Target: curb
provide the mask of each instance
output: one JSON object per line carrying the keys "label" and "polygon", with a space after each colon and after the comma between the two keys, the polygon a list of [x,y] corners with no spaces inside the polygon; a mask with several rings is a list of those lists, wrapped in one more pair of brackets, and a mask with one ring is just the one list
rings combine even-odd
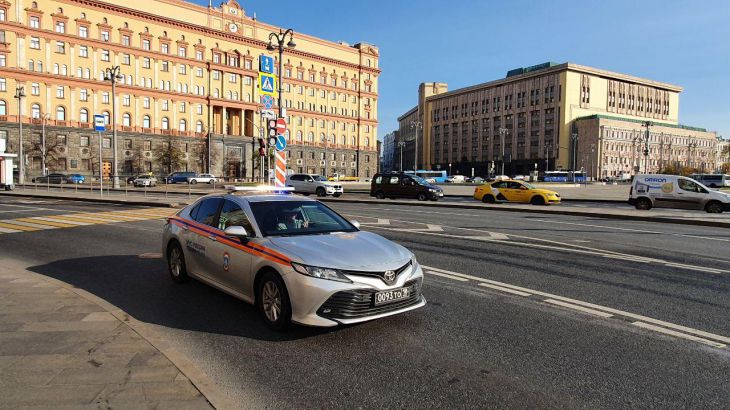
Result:
{"label": "curb", "polygon": [[129,205],[142,206],[167,207],[178,208],[188,204],[184,202],[168,202],[170,203],[138,200],[128,200],[108,198],[72,197],[53,195],[34,194],[9,192],[2,192],[0,195],[4,195],[10,197],[21,197],[55,199],[62,199],[72,201],[84,202],[105,203]]}
{"label": "curb", "polygon": [[678,224],[683,225],[702,226],[730,228],[730,221],[712,221],[700,220],[678,219],[668,217],[625,215],[609,214],[592,211],[551,209],[544,207],[533,209],[528,208],[498,207],[473,204],[426,202],[415,202],[395,201],[383,202],[372,200],[344,199],[323,198],[318,198],[319,201],[326,202],[335,202],[370,204],[383,204],[445,208],[472,209],[487,211],[497,211],[551,214],[564,215],[597,217],[607,219],[630,220],[649,222]]}
{"label": "curb", "polygon": [[[616,199],[601,199],[579,198],[562,198],[562,202],[583,202],[606,203],[626,203],[626,200]],[[443,198],[471,198],[474,196],[470,195],[445,194]],[[349,190],[344,193],[357,194],[362,194],[369,195],[371,191],[367,190]]]}
{"label": "curb", "polygon": [[60,280],[29,271],[25,268],[19,267],[25,274],[29,274],[47,282],[51,283],[67,290],[105,310],[149,343],[169,360],[180,372],[184,374],[213,407],[217,409],[231,409],[235,407],[228,397],[221,392],[209,376],[195,365],[184,355],[171,346],[152,326],[136,319],[114,305],[103,299],[85,290],[76,287]]}

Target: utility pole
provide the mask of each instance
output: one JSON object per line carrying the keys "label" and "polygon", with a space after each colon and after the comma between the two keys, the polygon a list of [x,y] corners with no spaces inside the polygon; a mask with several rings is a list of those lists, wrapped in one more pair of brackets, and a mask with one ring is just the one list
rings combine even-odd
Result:
{"label": "utility pole", "polygon": [[[269,43],[266,49],[271,52],[278,50],[278,96],[279,118],[285,118],[285,113],[282,102],[282,98],[283,86],[282,81],[283,75],[282,71],[283,65],[283,54],[286,47],[294,49],[296,45],[293,40],[294,31],[292,29],[288,29],[282,33],[281,29],[278,34],[274,33],[269,33]],[[271,149],[268,136],[265,140],[266,146],[266,158],[269,163],[267,167],[267,172],[270,167],[270,149]],[[285,41],[288,34],[290,40],[285,45]],[[267,174],[267,183],[269,179]]]}
{"label": "utility pole", "polygon": [[116,117],[116,82],[124,79],[120,72],[121,70],[120,66],[111,66],[105,70],[105,74],[104,79],[111,82],[112,88],[112,118],[111,122],[112,130],[112,138],[113,160],[112,168],[113,176],[113,188],[120,188],[119,181],[117,152],[117,140]]}
{"label": "utility pole", "polygon": [[48,118],[49,120],[50,114],[45,112],[42,116],[42,124],[41,147],[41,159],[42,175],[46,177],[46,140],[45,123]]}
{"label": "utility pole", "polygon": [[24,168],[25,160],[23,150],[23,138],[22,115],[22,100],[25,96],[24,90],[24,86],[16,86],[16,93],[14,97],[18,99],[18,115],[19,137],[19,146],[18,150],[19,154],[19,184],[24,184]]}
{"label": "utility pole", "polygon": [[403,148],[405,145],[405,141],[400,141],[399,140],[398,145],[400,148],[400,172],[403,172]]}
{"label": "utility pole", "polygon": [[414,176],[417,175],[418,159],[418,131],[423,128],[423,125],[421,121],[411,121],[410,126],[410,128],[415,130],[415,139],[414,148],[415,152],[414,159]]}
{"label": "utility pole", "polygon": [[575,174],[577,166],[577,148],[578,134],[576,133],[572,133],[571,136],[573,156],[572,161],[572,166],[571,166],[573,173],[573,182],[575,182]]}
{"label": "utility pole", "polygon": [[509,131],[507,128],[499,128],[500,139],[501,159],[501,175],[504,175],[505,163],[505,138]]}
{"label": "utility pole", "polygon": [[549,171],[549,149],[551,148],[551,144],[546,144],[545,146],[545,150],[546,168],[546,172]]}
{"label": "utility pole", "polygon": [[595,144],[591,144],[591,160],[590,171],[591,175],[595,180],[594,165],[594,160]]}
{"label": "utility pole", "polygon": [[645,121],[643,125],[646,127],[644,152],[643,153],[645,158],[644,169],[644,174],[648,174],[648,164],[649,150],[650,128],[652,126],[652,122],[650,121]]}

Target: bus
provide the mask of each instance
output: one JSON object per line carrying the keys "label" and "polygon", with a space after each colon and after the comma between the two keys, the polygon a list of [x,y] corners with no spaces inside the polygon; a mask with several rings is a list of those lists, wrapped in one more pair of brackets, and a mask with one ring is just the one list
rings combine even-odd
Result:
{"label": "bus", "polygon": [[[416,175],[434,183],[445,183],[447,179],[447,171],[431,170],[432,171],[424,170],[417,170]],[[413,175],[413,171],[407,171],[407,170],[403,172],[406,174]]]}
{"label": "bus", "polygon": [[730,175],[724,174],[693,174],[689,176],[689,177],[711,188],[730,187]]}
{"label": "bus", "polygon": [[577,182],[582,183],[586,181],[586,177],[585,172],[577,171],[546,171],[544,177],[544,182]]}

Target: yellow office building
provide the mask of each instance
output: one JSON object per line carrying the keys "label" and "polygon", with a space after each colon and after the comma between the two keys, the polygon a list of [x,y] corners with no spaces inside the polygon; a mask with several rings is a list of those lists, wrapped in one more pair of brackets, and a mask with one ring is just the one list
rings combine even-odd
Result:
{"label": "yellow office building", "polygon": [[[99,141],[102,146],[101,168],[108,173],[113,158],[111,124],[117,124],[117,164],[122,175],[149,171],[161,175],[171,170],[209,171],[217,175],[247,179],[258,175],[257,138],[264,133],[258,63],[262,54],[272,56],[278,68],[278,52],[268,52],[269,33],[280,33],[281,29],[257,20],[233,0],[216,7],[204,7],[177,0],[137,0],[115,1],[79,0],[0,0],[0,138],[6,138],[11,152],[19,149],[19,119],[23,124],[23,144],[27,178],[41,174],[42,136],[46,147],[45,158],[49,171],[91,175],[99,173]],[[282,61],[282,102],[288,122],[289,166],[292,171],[369,177],[377,171],[378,47],[362,43],[351,45],[327,41],[297,32],[292,37],[297,46],[285,49]],[[100,140],[94,130],[94,115],[103,115],[109,125]],[[113,66],[119,66],[115,96],[104,72]],[[17,99],[19,86],[23,88],[23,96]]]}

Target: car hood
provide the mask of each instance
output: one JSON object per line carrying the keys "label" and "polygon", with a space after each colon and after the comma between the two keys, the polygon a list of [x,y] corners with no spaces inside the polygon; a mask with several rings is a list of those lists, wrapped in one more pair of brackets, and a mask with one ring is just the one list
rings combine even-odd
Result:
{"label": "car hood", "polygon": [[710,195],[711,197],[721,201],[721,202],[728,203],[730,202],[730,194],[724,192],[711,190]]}
{"label": "car hood", "polygon": [[412,254],[405,248],[371,232],[357,231],[359,232],[283,237],[273,237],[269,239],[270,243],[280,252],[299,262],[312,266],[325,267],[347,270],[363,270],[374,271],[398,268],[409,261]]}

